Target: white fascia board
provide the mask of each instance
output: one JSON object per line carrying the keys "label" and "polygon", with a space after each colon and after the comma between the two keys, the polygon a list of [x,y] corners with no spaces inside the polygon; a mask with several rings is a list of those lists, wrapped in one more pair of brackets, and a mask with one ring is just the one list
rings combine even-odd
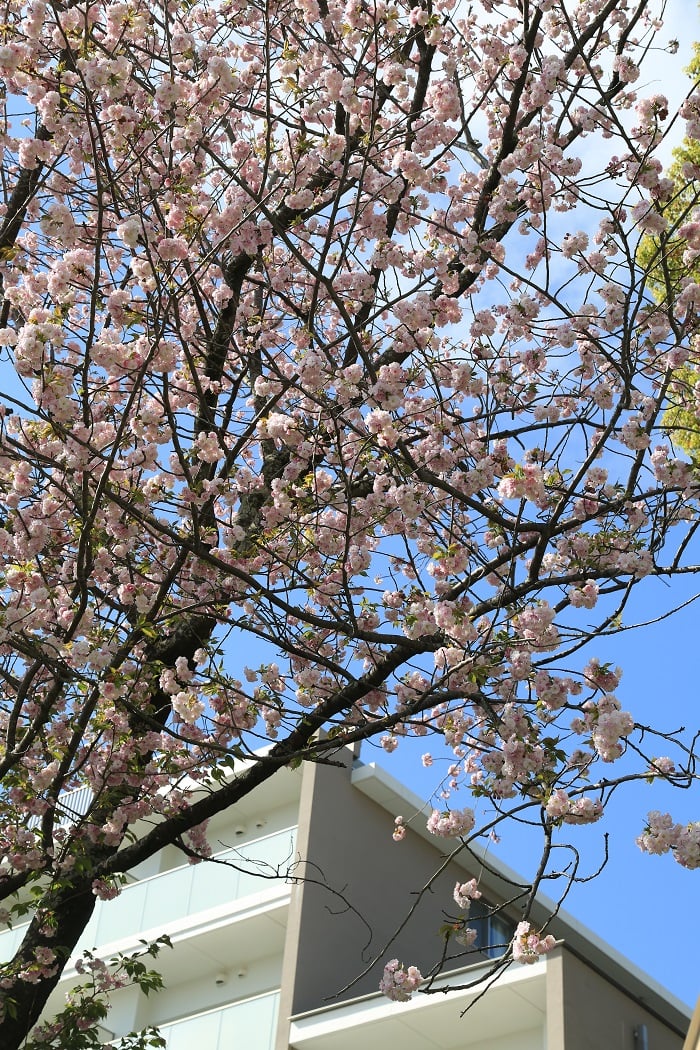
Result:
{"label": "white fascia board", "polygon": [[438,1017],[443,1024],[453,1025],[461,1012],[473,1004],[480,1014],[492,1016],[493,1025],[504,1011],[513,1018],[519,1010],[527,1014],[529,1026],[535,1016],[543,1025],[546,1012],[546,957],[542,956],[536,963],[528,966],[513,966],[500,975],[497,986],[498,999],[486,997],[476,1004],[483,992],[483,985],[440,993],[439,989],[449,984],[470,983],[489,973],[489,964],[478,964],[444,975],[434,986],[436,994],[417,994],[407,1003],[391,1002],[378,992],[363,996],[337,1006],[328,1006],[291,1017],[290,1046],[296,1050],[303,1050],[307,1047],[322,1050],[332,1050],[337,1043],[346,1044],[350,1033],[356,1030],[357,1045],[368,1045],[369,1032],[383,1047],[390,1040],[400,1044],[407,1029],[421,1030],[429,1013],[434,1022]]}

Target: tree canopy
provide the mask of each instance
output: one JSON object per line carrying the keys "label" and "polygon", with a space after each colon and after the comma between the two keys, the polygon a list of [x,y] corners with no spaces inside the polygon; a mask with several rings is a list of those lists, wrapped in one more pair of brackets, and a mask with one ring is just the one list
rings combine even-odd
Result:
{"label": "tree canopy", "polygon": [[[374,737],[388,752],[413,735],[452,755],[450,778],[429,823],[435,834],[471,843],[514,814],[530,814],[543,851],[532,873],[533,894],[548,868],[552,844],[601,816],[611,791],[631,778],[659,778],[687,788],[695,779],[694,738],[638,723],[614,695],[621,672],[596,658],[596,638],[619,630],[630,594],[648,580],[697,573],[699,474],[668,438],[669,397],[696,421],[699,401],[677,370],[698,365],[697,166],[692,155],[667,177],[657,155],[673,122],[667,99],[635,90],[641,65],[665,44],[660,8],[653,0],[484,0],[468,7],[449,0],[191,0],[185,3],[7,0],[0,49],[4,201],[0,221],[0,493],[0,893],[10,922],[32,901],[33,917],[14,959],[0,968],[2,1047],[84,1046],[72,1019],[30,1036],[99,898],[117,893],[121,876],[167,844],[206,853],[204,824],[291,763],[329,760],[344,745]],[[642,849],[700,867],[700,827],[654,811],[639,836]],[[549,946],[546,930],[520,929],[506,956],[524,961]],[[70,823],[60,818],[63,793],[84,786],[90,805]],[[700,135],[700,93],[694,88],[680,110],[691,142]],[[389,995],[418,979],[397,965],[383,975]],[[474,818],[472,795],[491,806],[485,826]],[[658,238],[651,259],[639,247],[644,234]],[[687,247],[665,259],[680,235]]]}
{"label": "tree canopy", "polygon": [[[697,186],[700,179],[700,148],[697,137],[686,136],[681,144],[674,149],[674,158],[666,175],[672,180],[674,189],[665,201],[664,212],[668,225],[661,238],[647,237],[642,240],[638,256],[640,264],[649,271],[650,286],[657,298],[674,297],[691,272],[695,277],[697,252],[692,242],[697,233],[692,222],[697,201]],[[668,432],[677,446],[690,454],[694,463],[700,442],[698,436],[695,411],[684,406],[695,399],[694,388],[700,377],[694,362],[678,368],[669,390],[669,406],[664,417]],[[694,86],[700,82],[700,45],[695,44],[693,57],[686,71]],[[689,234],[690,242],[682,235]]]}

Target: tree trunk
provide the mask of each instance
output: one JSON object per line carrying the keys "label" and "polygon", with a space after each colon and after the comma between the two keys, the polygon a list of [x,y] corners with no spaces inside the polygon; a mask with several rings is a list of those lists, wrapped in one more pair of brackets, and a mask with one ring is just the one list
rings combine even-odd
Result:
{"label": "tree trunk", "polygon": [[[0,1027],[2,1034],[2,1050],[18,1050],[25,1045],[28,1033],[37,1022],[51,994],[61,978],[67,961],[72,954],[95,909],[96,899],[89,881],[82,879],[62,886],[44,897],[13,960],[14,978],[9,974],[4,978],[12,983],[4,988],[1,1003],[4,1014]],[[39,971],[35,970],[36,948],[47,948],[56,954],[55,963]],[[37,972],[39,979],[34,983],[25,971],[26,967]]]}

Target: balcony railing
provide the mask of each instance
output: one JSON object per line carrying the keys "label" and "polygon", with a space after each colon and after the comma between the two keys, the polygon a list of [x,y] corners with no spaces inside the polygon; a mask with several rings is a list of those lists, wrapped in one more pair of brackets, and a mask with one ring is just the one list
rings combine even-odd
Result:
{"label": "balcony railing", "polygon": [[272,1050],[275,1038],[279,1000],[279,990],[170,1023],[159,1025],[160,1034],[165,1038],[167,1050],[192,1050],[193,1046],[205,1050]]}
{"label": "balcony railing", "polygon": [[[99,903],[79,943],[74,954],[135,935],[142,936],[145,930],[161,931],[164,926],[216,907],[226,905],[262,891],[272,885],[283,883],[287,869],[293,865],[296,834],[296,828],[288,828],[237,847],[225,850],[215,855],[216,863],[187,864],[147,878],[126,887],[113,901]],[[6,961],[12,957],[23,937],[27,923],[0,933],[0,961]]]}

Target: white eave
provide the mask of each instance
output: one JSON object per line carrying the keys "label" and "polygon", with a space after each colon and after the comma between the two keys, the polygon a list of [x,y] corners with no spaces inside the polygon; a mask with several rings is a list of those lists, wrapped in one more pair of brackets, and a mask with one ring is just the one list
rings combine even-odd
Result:
{"label": "white eave", "polygon": [[[391,1002],[379,994],[362,997],[340,1006],[321,1009],[292,1017],[289,1046],[296,1050],[358,1050],[386,1050],[389,1046],[407,1050],[461,1050],[516,1033],[543,1032],[546,1015],[546,973],[547,961],[544,957],[532,966],[512,968],[501,974],[486,996],[481,997],[485,986],[426,994],[416,993],[408,1004]],[[470,983],[487,973],[489,965],[478,965],[449,975],[435,986],[439,989],[448,984]],[[460,1024],[460,1015],[468,1008],[468,1014]]]}

